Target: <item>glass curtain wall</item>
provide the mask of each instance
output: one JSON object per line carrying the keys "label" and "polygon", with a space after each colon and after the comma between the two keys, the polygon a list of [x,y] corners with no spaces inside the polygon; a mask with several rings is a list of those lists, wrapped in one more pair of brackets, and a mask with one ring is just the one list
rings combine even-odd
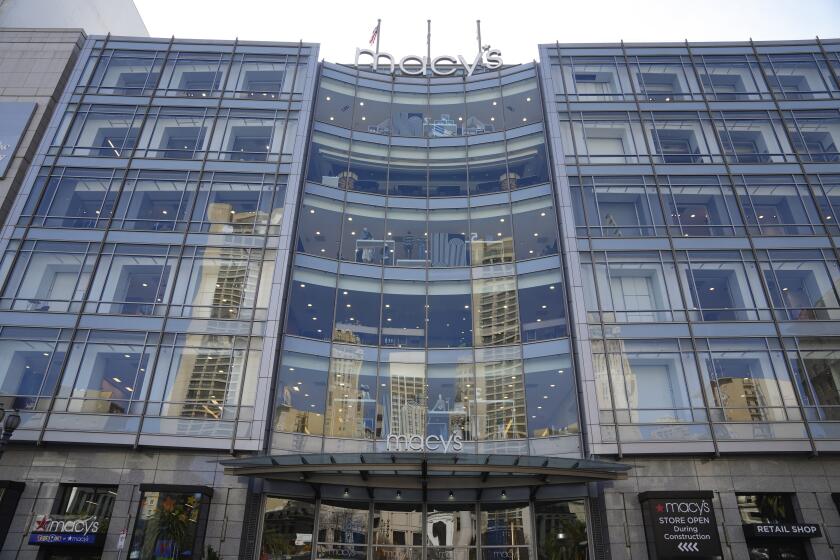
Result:
{"label": "glass curtain wall", "polygon": [[382,76],[326,65],[319,84],[305,186],[299,216],[278,387],[273,447],[279,449],[340,450],[384,448],[388,434],[462,438],[469,443],[509,452],[530,453],[527,438],[548,438],[545,445],[559,453],[576,452],[579,431],[561,262],[558,221],[549,174],[539,86],[534,65],[525,65],[500,73],[481,73],[472,78],[427,78],[387,80]]}
{"label": "glass curtain wall", "polygon": [[694,45],[647,48],[632,45],[597,48],[544,46],[550,62],[542,71],[556,96],[551,101],[569,182],[583,279],[580,315],[589,323],[598,409],[604,448],[621,451],[638,443],[691,441],[708,450],[739,449],[732,441],[782,439],[807,452],[838,433],[832,421],[837,383],[832,379],[834,339],[820,336],[837,331],[838,275],[836,208],[831,201],[836,186],[838,83],[831,64],[837,57],[837,46],[817,43],[766,46],[743,43],[723,46]]}
{"label": "glass curtain wall", "polygon": [[277,273],[278,245],[299,112],[304,103],[304,87],[312,72],[311,46],[297,44],[266,46],[158,41],[128,42],[96,39],[89,57],[80,62],[81,78],[72,85],[73,100],[59,117],[58,131],[46,140],[49,154],[32,182],[21,189],[19,211],[11,220],[17,227],[5,246],[0,267],[0,311],[15,311],[17,327],[4,327],[0,376],[1,398],[22,411],[22,437],[49,439],[54,432],[103,431],[114,443],[177,442],[159,436],[189,436],[189,446],[235,448],[235,439],[262,440],[262,431],[251,429],[257,402],[256,387],[266,338],[272,281]]}

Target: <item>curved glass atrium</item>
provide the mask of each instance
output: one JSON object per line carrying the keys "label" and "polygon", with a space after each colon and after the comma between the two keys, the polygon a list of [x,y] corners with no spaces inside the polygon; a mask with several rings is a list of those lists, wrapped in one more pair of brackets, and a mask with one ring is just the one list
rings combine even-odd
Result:
{"label": "curved glass atrium", "polygon": [[469,450],[524,453],[578,453],[579,445],[574,376],[570,361],[558,224],[549,169],[539,87],[533,64],[467,78],[397,78],[325,64],[317,93],[305,188],[299,211],[276,398],[273,450],[340,451],[384,449],[387,435],[461,436]]}

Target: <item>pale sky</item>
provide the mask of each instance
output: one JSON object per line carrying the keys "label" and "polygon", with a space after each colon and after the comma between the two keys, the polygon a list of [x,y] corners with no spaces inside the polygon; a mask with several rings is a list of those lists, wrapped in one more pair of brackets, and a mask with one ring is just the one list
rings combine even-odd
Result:
{"label": "pale sky", "polygon": [[487,0],[480,2],[467,0],[134,0],[152,36],[204,39],[232,39],[278,41],[305,41],[321,43],[320,57],[333,62],[352,62],[356,47],[366,48],[377,18],[382,18],[381,49],[399,58],[409,54],[426,54],[426,19],[432,19],[431,51],[433,56],[444,54],[474,56],[477,49],[475,19],[481,19],[482,42],[501,49],[506,65],[537,59],[537,43],[570,42],[625,42],[698,41],[802,39],[840,37],[840,0],[575,0]]}

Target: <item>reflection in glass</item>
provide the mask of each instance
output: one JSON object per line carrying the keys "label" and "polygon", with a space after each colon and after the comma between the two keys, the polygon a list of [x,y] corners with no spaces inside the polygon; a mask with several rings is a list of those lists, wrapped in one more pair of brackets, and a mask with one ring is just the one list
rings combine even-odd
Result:
{"label": "reflection in glass", "polygon": [[266,497],[263,519],[260,555],[261,560],[307,560],[310,556],[312,548],[312,536],[314,529],[315,508],[311,502],[273,497]]}
{"label": "reflection in glass", "polygon": [[585,502],[581,500],[569,500],[560,502],[535,502],[535,511],[537,546],[537,560],[586,560],[588,556],[587,520]]}

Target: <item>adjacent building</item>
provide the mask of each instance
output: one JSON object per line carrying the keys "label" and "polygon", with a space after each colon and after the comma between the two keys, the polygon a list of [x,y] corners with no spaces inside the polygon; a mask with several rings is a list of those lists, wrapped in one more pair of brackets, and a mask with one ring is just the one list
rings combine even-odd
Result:
{"label": "adjacent building", "polygon": [[84,554],[98,558],[386,559],[665,558],[840,558],[840,292],[837,213],[840,188],[840,41],[571,45],[541,45],[539,64],[467,67],[318,64],[317,44],[170,40],[95,36],[87,39],[2,230],[0,272],[0,398],[23,419],[0,463],[14,512],[1,553],[10,558],[54,558]]}

